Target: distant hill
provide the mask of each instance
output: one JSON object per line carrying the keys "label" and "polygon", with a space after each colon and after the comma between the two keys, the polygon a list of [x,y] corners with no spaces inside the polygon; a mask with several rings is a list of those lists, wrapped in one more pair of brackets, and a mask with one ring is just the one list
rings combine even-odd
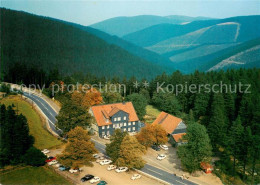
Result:
{"label": "distant hill", "polygon": [[125,50],[113,44],[109,44],[103,40],[85,31],[70,25],[64,23],[60,21],[56,21],[52,19],[21,12],[1,8],[1,44],[2,54],[1,59],[6,73],[10,66],[17,62],[26,64],[28,66],[35,66],[40,69],[48,71],[57,68],[64,74],[70,74],[75,72],[92,73],[98,76],[105,76],[110,77],[115,76],[122,77],[126,76],[127,77],[135,76],[138,78],[151,78],[164,71],[171,72],[171,69],[167,68],[167,69],[153,63],[131,54]]}
{"label": "distant hill", "polygon": [[210,19],[212,18],[202,17],[192,17],[176,15],[161,17],[163,16],[147,15],[139,15],[141,16],[123,17],[117,17],[106,20],[90,25],[90,27],[103,31],[111,35],[115,35],[121,37],[127,34],[141,30],[151,26],[164,23],[175,24],[180,24],[189,22],[197,20],[205,20]]}
{"label": "distant hill", "polygon": [[179,70],[185,73],[190,73],[196,70],[203,71],[219,70],[223,69],[224,70],[234,68],[245,68],[260,67],[260,38],[259,38],[245,42],[241,44],[233,45],[227,48],[225,48],[216,52],[199,57],[191,58],[191,59],[178,62],[175,63],[175,67]]}
{"label": "distant hill", "polygon": [[120,47],[124,49],[130,53],[134,55],[144,59],[155,64],[162,66],[167,66],[168,69],[172,71],[175,70],[174,65],[169,59],[168,57],[165,57],[149,50],[135,45],[120,38],[116,36],[112,36],[106,33],[96,29],[89,27],[67,22],[66,23],[76,27],[94,35],[102,39],[108,43],[111,44],[113,44]]}
{"label": "distant hill", "polygon": [[202,20],[198,21],[194,21],[190,23],[182,25],[164,24],[155,25],[133,33],[124,36],[123,38],[128,41],[140,46],[145,47],[150,47],[158,43],[175,37],[184,35],[197,30],[215,25],[220,24],[232,22],[236,23],[240,25],[239,30],[239,34],[237,38],[237,42],[242,42],[253,39],[258,37],[260,33],[260,15],[254,16],[247,16],[233,17],[225,19]]}

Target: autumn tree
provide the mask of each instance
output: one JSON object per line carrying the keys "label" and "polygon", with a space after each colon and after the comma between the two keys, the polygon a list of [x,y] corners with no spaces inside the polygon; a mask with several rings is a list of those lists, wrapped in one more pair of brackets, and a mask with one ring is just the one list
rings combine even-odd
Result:
{"label": "autumn tree", "polygon": [[122,130],[120,129],[116,129],[112,135],[110,139],[111,142],[108,144],[106,144],[106,152],[109,157],[110,157],[113,162],[115,162],[119,157],[120,147],[122,142],[124,138],[127,134],[127,132],[120,131]]}
{"label": "autumn tree", "polygon": [[77,126],[77,127],[71,130],[68,134],[68,142],[65,149],[62,153],[63,154],[58,155],[57,160],[61,162],[63,165],[73,167],[80,167],[84,165],[91,166],[92,166],[92,161],[94,161],[94,159],[93,154],[98,152],[96,151],[95,144],[89,139],[91,139],[89,135],[88,134],[87,130]]}
{"label": "autumn tree", "polygon": [[103,99],[100,92],[94,88],[90,89],[84,89],[84,86],[78,86],[79,90],[78,91],[74,91],[71,96],[71,99],[74,103],[83,107],[86,109],[89,109],[91,106],[101,104],[103,101]]}
{"label": "autumn tree", "polygon": [[68,102],[64,104],[63,105],[57,117],[56,117],[58,121],[57,123],[57,127],[63,131],[63,134],[65,134],[77,126],[82,126],[89,127],[92,119],[91,116],[83,107],[79,106],[72,102]]}
{"label": "autumn tree", "polygon": [[187,134],[183,136],[183,139],[187,140],[187,143],[178,147],[177,155],[178,153],[178,155],[181,160],[182,165],[187,171],[191,173],[199,169],[200,169],[200,163],[203,162],[210,162],[212,154],[212,148],[210,142],[210,140],[205,127],[202,125],[198,123],[190,123],[187,128]]}
{"label": "autumn tree", "polygon": [[157,145],[166,143],[168,140],[167,133],[161,125],[156,124],[152,125],[150,124],[146,124],[146,126],[142,128],[140,132],[136,135],[137,140],[143,145],[147,148],[148,146],[149,148],[152,144],[156,143]]}
{"label": "autumn tree", "polygon": [[155,141],[154,143],[158,144],[157,145],[166,143],[168,140],[167,133],[164,128],[160,125],[158,124],[154,124],[156,125],[151,125],[152,129],[152,133],[154,138],[153,137],[153,141]]}
{"label": "autumn tree", "polygon": [[139,143],[135,137],[134,136],[126,135],[123,140],[120,147],[119,157],[116,161],[115,164],[118,166],[125,166],[131,169],[134,168],[140,169],[145,166],[145,162],[142,158],[145,152],[145,147]]}

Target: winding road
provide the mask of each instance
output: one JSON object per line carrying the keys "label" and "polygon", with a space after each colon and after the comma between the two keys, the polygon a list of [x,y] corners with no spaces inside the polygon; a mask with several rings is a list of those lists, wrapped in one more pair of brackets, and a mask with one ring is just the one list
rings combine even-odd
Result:
{"label": "winding road", "polygon": [[[160,180],[164,181],[170,184],[179,185],[195,185],[197,184],[190,181],[185,179],[181,181],[181,178],[163,170],[153,166],[146,164],[140,171]],[[57,113],[54,110],[41,96],[36,95],[27,93],[28,92],[23,92],[23,95],[33,101],[41,110],[48,120],[50,127],[52,131],[59,135],[63,132],[55,126]],[[92,141],[95,143],[95,146],[100,152],[105,153],[105,145],[95,140]]]}

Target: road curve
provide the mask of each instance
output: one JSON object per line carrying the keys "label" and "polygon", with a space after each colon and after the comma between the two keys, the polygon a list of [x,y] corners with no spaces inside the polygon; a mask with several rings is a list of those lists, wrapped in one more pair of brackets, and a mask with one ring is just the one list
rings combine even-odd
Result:
{"label": "road curve", "polygon": [[[150,165],[146,164],[140,171],[166,182],[170,184],[179,185],[196,185],[196,184],[190,181],[186,180],[187,179],[182,180],[178,177],[170,173]],[[44,99],[39,96],[25,92],[23,92],[23,95],[28,98],[32,100],[41,110],[44,113],[48,119],[50,127],[53,131],[54,132],[59,135],[63,132],[62,131],[56,128],[55,124],[57,120],[56,119],[57,114],[53,109]],[[105,153],[105,145],[100,143],[95,140],[91,140],[95,143],[95,146],[100,152]]]}

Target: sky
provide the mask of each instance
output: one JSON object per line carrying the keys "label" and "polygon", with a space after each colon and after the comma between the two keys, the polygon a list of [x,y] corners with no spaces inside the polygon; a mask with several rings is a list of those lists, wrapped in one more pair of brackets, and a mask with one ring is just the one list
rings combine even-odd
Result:
{"label": "sky", "polygon": [[39,15],[51,17],[63,20],[80,24],[87,26],[110,18],[121,16],[151,15],[167,16],[170,15],[183,15],[196,17],[197,16],[203,16],[215,18],[223,18],[244,15],[260,15],[260,0],[130,0],[64,0],[0,0],[1,6],[7,8],[15,10],[20,10]]}

